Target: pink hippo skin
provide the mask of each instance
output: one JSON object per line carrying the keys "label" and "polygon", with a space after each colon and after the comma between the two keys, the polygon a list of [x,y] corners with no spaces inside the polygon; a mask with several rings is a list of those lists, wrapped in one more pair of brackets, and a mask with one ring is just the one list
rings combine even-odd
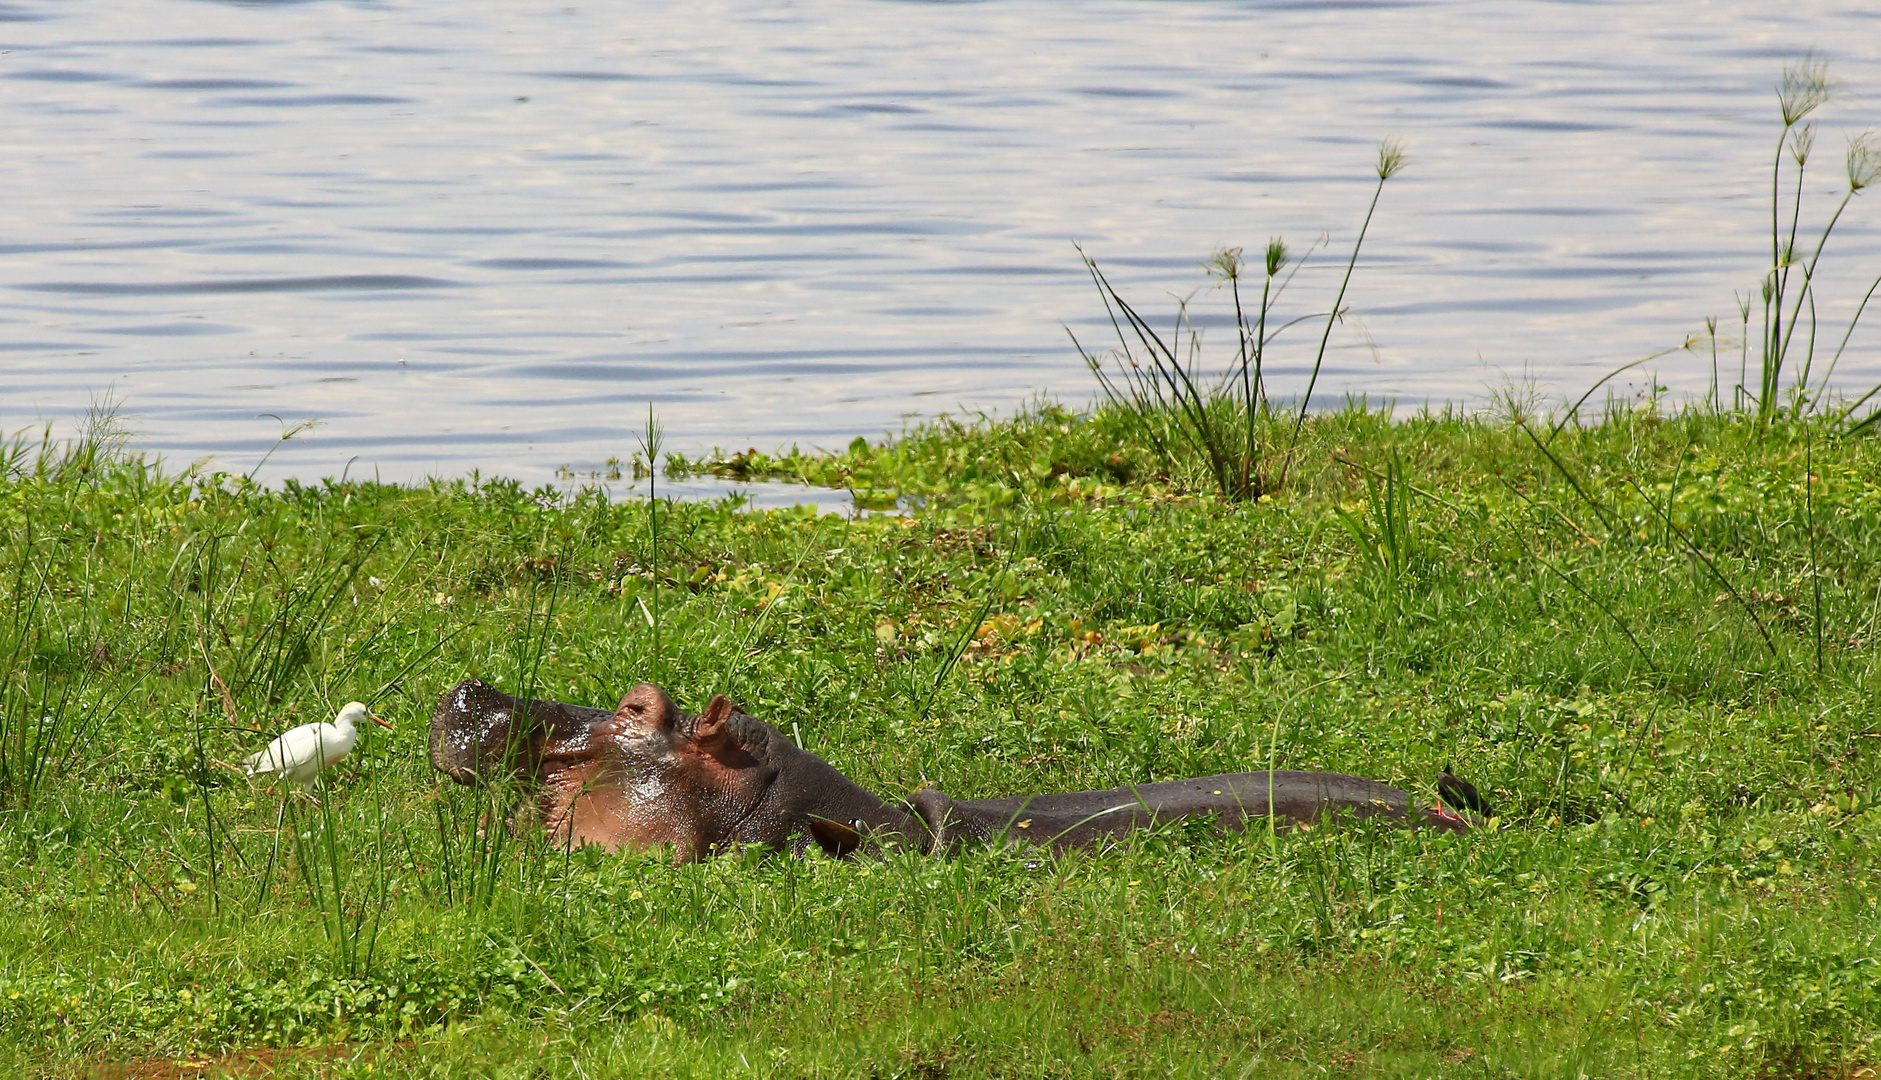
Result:
{"label": "pink hippo skin", "polygon": [[755,845],[804,853],[813,845],[840,857],[867,845],[901,845],[940,855],[972,843],[1014,843],[1065,848],[1098,846],[1144,827],[1205,814],[1232,831],[1271,814],[1285,826],[1341,818],[1381,818],[1394,823],[1450,831],[1470,830],[1470,821],[1438,808],[1414,808],[1406,791],[1344,774],[1285,770],[1225,774],[1095,791],[959,801],[930,788],[894,805],[861,788],[820,758],[797,747],[776,728],[741,712],[719,695],[698,715],[681,714],[665,692],[650,683],[633,687],[614,711],[541,700],[525,703],[471,678],[443,694],[430,727],[430,755],[434,766],[460,783],[519,782],[532,790],[545,827],[558,846],[596,844],[613,851],[671,845],[677,860],[696,859],[735,845]]}

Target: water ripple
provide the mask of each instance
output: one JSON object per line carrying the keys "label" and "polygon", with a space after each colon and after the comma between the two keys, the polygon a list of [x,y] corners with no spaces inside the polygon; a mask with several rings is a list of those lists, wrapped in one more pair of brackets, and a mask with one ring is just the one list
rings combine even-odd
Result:
{"label": "water ripple", "polygon": [[[1098,342],[1112,332],[1074,243],[1162,330],[1186,301],[1208,366],[1234,353],[1229,297],[1201,268],[1212,252],[1285,238],[1302,264],[1275,317],[1313,316],[1331,302],[1372,191],[1377,140],[1401,137],[1410,166],[1383,191],[1320,377],[1324,399],[1472,400],[1513,370],[1570,399],[1616,364],[1679,344],[1711,315],[1730,326],[1768,258],[1768,159],[1776,132],[1771,90],[1783,62],[1816,45],[1848,91],[1818,114],[1825,170],[1804,195],[1818,223],[1835,197],[1842,135],[1881,125],[1881,12],[1818,1],[1677,3],[1487,5],[1460,0],[1016,0],[973,4],[827,0],[823,4],[559,5],[522,16],[501,0],[201,3],[196,0],[0,0],[0,74],[14,99],[0,204],[0,431],[80,415],[97,391],[118,394],[148,447],[246,470],[279,439],[278,416],[326,421],[270,458],[273,475],[339,473],[356,454],[391,478],[482,469],[540,482],[628,454],[651,401],[678,449],[844,443],[947,408],[1012,410],[1044,391],[1080,403],[1094,388],[1063,327]],[[1881,212],[1856,199],[1840,225],[1817,284],[1823,325],[1840,328],[1881,263]],[[1268,369],[1282,395],[1303,388],[1322,323],[1313,320],[1277,338]],[[1857,333],[1837,372],[1860,391],[1881,378],[1881,341]],[[1639,377],[1692,393],[1710,378],[1710,364],[1675,354]]]}
{"label": "water ripple", "polygon": [[109,295],[124,296],[202,294],[434,289],[455,287],[458,283],[441,279],[411,275],[358,274],[315,277],[150,283],[56,282],[16,284],[14,288],[30,291],[55,292],[79,295]]}

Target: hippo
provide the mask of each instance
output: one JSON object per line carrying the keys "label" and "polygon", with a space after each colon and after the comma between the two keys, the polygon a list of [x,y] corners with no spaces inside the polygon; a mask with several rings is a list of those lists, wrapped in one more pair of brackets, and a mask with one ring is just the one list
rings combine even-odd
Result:
{"label": "hippo", "polygon": [[640,850],[671,844],[675,861],[697,860],[740,845],[844,857],[864,848],[904,847],[936,856],[973,844],[1013,844],[1064,849],[1100,847],[1141,828],[1204,815],[1231,831],[1268,818],[1289,827],[1337,818],[1371,819],[1454,832],[1470,830],[1471,820],[1438,807],[1416,809],[1403,789],[1339,773],[1280,770],[1224,774],[1075,793],[964,800],[925,788],[900,804],[878,798],[765,722],[745,714],[720,694],[697,715],[682,714],[665,691],[647,682],[631,688],[614,711],[552,701],[517,699],[472,677],[442,694],[429,731],[433,766],[463,785],[515,782],[533,790],[543,826],[557,846]]}

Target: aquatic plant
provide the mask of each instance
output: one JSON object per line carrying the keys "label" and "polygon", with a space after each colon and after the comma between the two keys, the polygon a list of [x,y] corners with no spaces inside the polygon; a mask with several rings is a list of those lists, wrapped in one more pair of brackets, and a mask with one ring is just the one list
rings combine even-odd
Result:
{"label": "aquatic plant", "polygon": [[[1289,432],[1275,414],[1267,383],[1267,349],[1277,335],[1292,326],[1319,316],[1308,314],[1269,327],[1274,307],[1306,259],[1295,260],[1284,278],[1279,275],[1290,261],[1286,243],[1278,238],[1268,241],[1261,264],[1261,298],[1251,315],[1243,304],[1241,289],[1246,272],[1240,249],[1220,250],[1207,264],[1208,272],[1230,290],[1238,339],[1235,361],[1212,377],[1201,360],[1201,337],[1190,321],[1188,301],[1179,301],[1172,330],[1164,337],[1120,295],[1092,257],[1078,250],[1098,290],[1119,345],[1099,355],[1088,350],[1067,325],[1066,331],[1112,407],[1132,418],[1171,476],[1184,473],[1191,458],[1199,458],[1214,489],[1229,499],[1248,501],[1284,485],[1312,400],[1334,325],[1344,317],[1346,293],[1385,183],[1403,169],[1406,155],[1394,139],[1380,145],[1375,166],[1376,184],[1321,333],[1309,376]],[[1277,449],[1284,431],[1285,449]]]}
{"label": "aquatic plant", "polygon": [[[1781,127],[1771,172],[1770,264],[1758,284],[1762,320],[1757,337],[1759,362],[1754,389],[1747,385],[1742,357],[1734,407],[1752,406],[1761,424],[1769,425],[1786,408],[1795,417],[1818,409],[1828,397],[1831,377],[1881,281],[1877,275],[1850,317],[1835,350],[1814,385],[1818,327],[1816,283],[1820,263],[1831,236],[1853,198],[1881,178],[1881,151],[1867,132],[1850,139],[1844,159],[1845,189],[1806,255],[1796,247],[1802,219],[1805,175],[1815,149],[1816,127],[1807,119],[1834,96],[1826,63],[1811,55],[1785,66],[1777,91]],[[1750,303],[1739,301],[1745,350],[1750,339]],[[1880,385],[1839,411],[1844,419],[1881,389]],[[1877,412],[1850,426],[1866,430],[1881,414]],[[1787,391],[1784,384],[1786,368],[1794,372]],[[1788,200],[1785,206],[1785,172],[1789,174]]]}

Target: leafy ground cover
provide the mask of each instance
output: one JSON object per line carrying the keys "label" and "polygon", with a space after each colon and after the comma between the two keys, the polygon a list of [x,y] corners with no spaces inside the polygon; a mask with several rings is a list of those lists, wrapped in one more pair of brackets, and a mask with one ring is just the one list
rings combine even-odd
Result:
{"label": "leafy ground cover", "polygon": [[[830,456],[743,454],[674,467],[835,482],[914,513],[860,518],[665,502],[480,480],[402,487],[347,481],[264,490],[235,475],[165,471],[93,439],[62,449],[13,446],[0,492],[0,1059],[11,1072],[85,1076],[1719,1076],[1854,1077],[1881,1065],[1881,912],[1878,908],[1881,450],[1818,421],[1620,408],[1560,431],[1449,413],[1394,417],[1356,407],[1308,420],[1286,485],[1252,502],[1220,499],[1143,446],[1129,415],[1038,407],[1007,421],[943,422]],[[513,692],[605,705],[638,680],[660,681],[688,708],[722,691],[885,796],[934,782],[958,797],[1075,789],[1270,766],[1358,772],[1434,800],[1433,777],[1448,763],[1495,801],[1501,828],[1458,837],[1369,828],[1223,836],[1196,826],[1106,853],[834,862],[748,852],[678,867],[663,855],[557,851],[501,825],[509,793],[455,788],[428,767],[424,729],[438,692],[471,673]],[[252,784],[229,766],[273,734],[359,697],[398,727],[369,734],[317,804]]]}

